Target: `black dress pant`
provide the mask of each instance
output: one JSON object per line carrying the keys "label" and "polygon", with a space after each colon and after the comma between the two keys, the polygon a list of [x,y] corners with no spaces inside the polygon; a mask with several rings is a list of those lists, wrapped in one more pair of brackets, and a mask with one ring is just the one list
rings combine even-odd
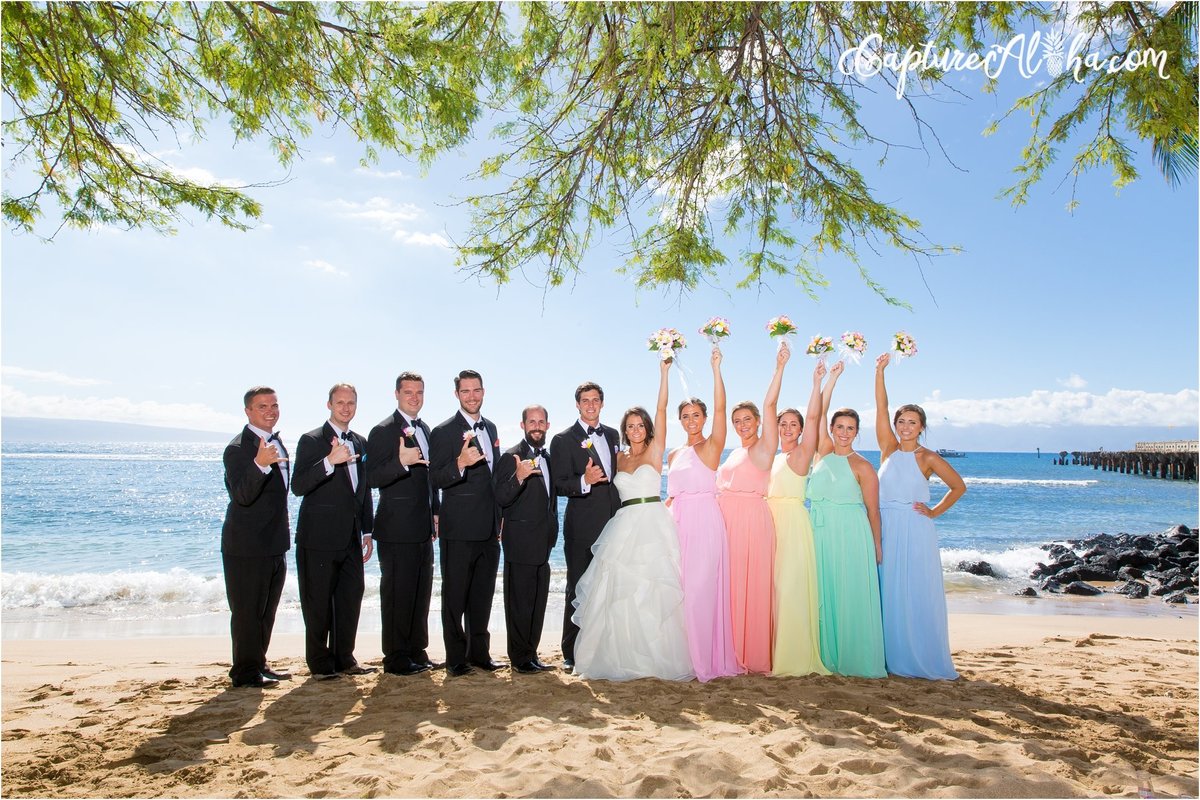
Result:
{"label": "black dress pant", "polygon": [[283,553],[275,556],[255,557],[230,556],[222,554],[222,559],[228,604],[230,609],[230,628],[232,643],[232,665],[229,676],[236,683],[253,680],[267,667],[266,655],[271,637],[277,608],[285,582],[286,572],[286,560]]}
{"label": "black dress pant", "polygon": [[481,541],[451,541],[444,538],[440,539],[440,560],[442,583],[442,625],[448,665],[490,661],[490,635],[488,628],[500,556],[500,547],[496,537]]}
{"label": "black dress pant", "polygon": [[517,563],[505,560],[503,571],[503,582],[508,654],[511,664],[518,665],[537,659],[548,598],[551,570],[548,563],[534,565]]}
{"label": "black dress pant", "polygon": [[319,550],[297,546],[296,553],[299,590],[305,629],[305,655],[308,668],[313,674],[328,674],[355,666],[354,650],[364,587],[364,575],[361,544],[356,536],[342,551]]}
{"label": "black dress pant", "polygon": [[564,554],[567,566],[564,617],[562,632],[562,649],[564,659],[574,661],[574,646],[580,629],[572,622],[571,618],[575,610],[574,603],[576,596],[576,584],[593,561],[591,547],[595,540],[572,538],[564,538]]}
{"label": "black dress pant", "polygon": [[433,578],[433,542],[427,539],[423,542],[376,542],[377,555],[381,571],[380,591],[384,669],[391,671],[401,670],[415,662],[428,661],[428,624]]}

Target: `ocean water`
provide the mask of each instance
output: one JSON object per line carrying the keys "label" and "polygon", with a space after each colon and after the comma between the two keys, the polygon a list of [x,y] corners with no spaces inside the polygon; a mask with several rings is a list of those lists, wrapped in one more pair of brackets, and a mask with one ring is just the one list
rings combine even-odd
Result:
{"label": "ocean water", "polygon": [[[205,620],[204,631],[227,623],[220,557],[220,529],[227,500],[223,486],[222,444],[155,443],[139,444],[4,444],[0,456],[0,589],[4,636],[86,635],[89,622],[156,635],[197,630],[189,621]],[[984,610],[992,597],[998,600],[1029,584],[1028,571],[1044,557],[1045,544],[1102,533],[1154,533],[1180,523],[1196,527],[1199,518],[1197,484],[1098,471],[1089,467],[1055,465],[1049,456],[1021,453],[971,453],[950,463],[965,477],[969,493],[938,522],[946,587],[954,607],[956,597],[971,610]],[[280,629],[300,630],[298,598],[290,556],[290,573],[281,608]],[[378,569],[374,560],[368,563],[363,625],[378,625]],[[1002,579],[979,578],[954,569],[961,560],[991,561]],[[552,594],[560,598],[566,569],[560,544],[552,556]],[[935,500],[945,488],[935,479],[932,487]],[[292,497],[293,530],[300,501]],[[877,464],[878,454],[863,453]]]}

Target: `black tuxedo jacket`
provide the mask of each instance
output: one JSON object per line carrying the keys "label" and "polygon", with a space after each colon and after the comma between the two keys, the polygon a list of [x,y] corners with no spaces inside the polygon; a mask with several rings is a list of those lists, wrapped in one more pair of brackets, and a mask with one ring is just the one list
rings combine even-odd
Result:
{"label": "black tuxedo jacket", "polygon": [[569,428],[554,436],[551,445],[551,470],[557,495],[569,498],[564,521],[564,534],[568,537],[581,535],[594,541],[606,523],[620,507],[619,495],[612,481],[615,477],[619,439],[617,431],[612,427],[600,425],[604,437],[608,444],[612,474],[608,474],[608,483],[594,484],[586,495],[581,488],[581,480],[590,459],[603,468],[603,462],[593,449],[581,446],[589,437],[577,420]]}
{"label": "black tuxedo jacket", "polygon": [[[498,535],[498,511],[494,494],[492,476],[486,459],[480,461],[460,474],[456,461],[464,443],[463,434],[469,427],[463,415],[457,412],[451,417],[433,429],[430,438],[431,460],[431,472],[434,484],[442,493],[439,517],[439,537],[451,541],[485,541]],[[502,457],[498,444],[497,428],[492,421],[481,418],[485,425],[486,437],[483,430],[475,438],[475,447],[491,449],[493,465]]]}
{"label": "black tuxedo jacket", "polygon": [[357,433],[350,432],[355,452],[359,454],[357,491],[353,488],[347,464],[336,464],[332,474],[327,474],[323,461],[332,449],[331,439],[338,435],[330,423],[326,422],[322,427],[303,434],[299,439],[292,480],[292,492],[302,498],[298,519],[296,545],[317,550],[340,551],[359,541],[362,534],[373,532],[373,503],[361,457],[366,451],[366,440]]}
{"label": "black tuxedo jacket", "polygon": [[[264,474],[254,461],[258,451],[260,438],[246,426],[242,432],[231,440],[225,449],[223,457],[226,488],[230,498],[222,530],[221,550],[224,555],[244,557],[280,556],[290,548],[290,527],[287,505],[286,474],[278,464],[272,465],[269,473]],[[280,445],[286,455],[287,451]]]}
{"label": "black tuxedo jacket", "polygon": [[[379,489],[379,500],[374,520],[373,536],[377,541],[414,543],[428,541],[434,533],[433,517],[439,513],[439,498],[431,480],[429,467],[419,463],[406,468],[399,460],[398,453],[401,438],[408,447],[419,447],[416,436],[405,437],[403,432],[407,423],[397,410],[372,429],[367,442],[366,467],[369,486]],[[427,443],[432,441],[431,429],[420,419],[418,425],[424,433]],[[424,453],[427,461],[430,454]]]}
{"label": "black tuxedo jacket", "polygon": [[[513,563],[539,565],[547,563],[550,553],[557,542],[558,528],[557,500],[551,479],[551,491],[547,492],[543,475],[532,475],[519,485],[516,476],[516,457],[527,461],[532,455],[532,448],[524,438],[518,445],[508,450],[502,455],[494,472],[495,497],[501,508],[502,526],[501,542],[505,560]],[[545,455],[548,463],[549,457],[548,451]]]}

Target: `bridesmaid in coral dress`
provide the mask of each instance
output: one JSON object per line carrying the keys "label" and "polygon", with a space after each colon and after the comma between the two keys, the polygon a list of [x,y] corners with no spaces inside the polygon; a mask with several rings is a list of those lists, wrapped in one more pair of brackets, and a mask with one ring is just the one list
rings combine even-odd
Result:
{"label": "bridesmaid in coral dress", "polygon": [[771,467],[778,444],[777,405],[784,367],[791,354],[785,340],[778,351],[775,370],[764,400],[763,417],[752,402],[744,401],[734,406],[730,420],[742,443],[717,470],[718,501],[728,534],[730,550],[730,593],[734,646],[739,665],[751,673],[770,673],[774,631],[773,584],[775,538],[774,522],[766,500]]}
{"label": "bridesmaid in coral dress", "polygon": [[[776,455],[772,469],[767,500],[774,519],[776,532],[775,573],[775,605],[776,625],[772,673],[776,675],[798,676],[809,674],[829,674],[820,657],[818,614],[818,579],[811,521],[804,504],[807,480],[817,445],[819,421],[805,427],[803,419],[797,409],[786,409],[779,414],[779,435],[782,452]],[[809,421],[819,420],[821,411],[821,383],[826,371],[824,363],[819,361],[813,375],[813,384],[807,411]]]}
{"label": "bridesmaid in coral dress", "polygon": [[714,346],[711,359],[714,384],[714,419],[711,435],[706,438],[703,431],[708,409],[700,398],[689,398],[679,404],[679,419],[688,438],[685,445],[669,454],[668,503],[678,528],[685,615],[691,660],[697,679],[702,682],[743,672],[734,654],[729,599],[729,549],[725,527],[716,498],[716,472],[726,439],[726,395],[720,368],[722,353]]}

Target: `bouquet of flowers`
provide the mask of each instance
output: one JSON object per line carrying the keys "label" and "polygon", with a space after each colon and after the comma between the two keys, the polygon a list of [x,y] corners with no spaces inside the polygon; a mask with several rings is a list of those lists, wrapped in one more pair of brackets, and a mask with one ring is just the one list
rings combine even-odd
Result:
{"label": "bouquet of flowers", "polygon": [[818,335],[814,335],[805,352],[809,355],[820,358],[834,351],[834,346],[831,338]]}
{"label": "bouquet of flowers", "polygon": [[785,345],[788,336],[794,335],[798,331],[796,327],[787,315],[781,315],[771,319],[765,325],[770,337],[779,339],[778,349],[782,350]]}
{"label": "bouquet of flowers", "polygon": [[896,354],[897,358],[907,358],[915,355],[918,351],[916,341],[911,335],[904,331],[898,331],[894,336],[891,351]]}
{"label": "bouquet of flowers", "polygon": [[673,328],[663,328],[651,335],[648,340],[648,347],[650,351],[657,351],[663,361],[670,362],[674,359],[677,351],[686,347],[686,340],[680,332]]}
{"label": "bouquet of flowers", "polygon": [[843,354],[849,358],[856,364],[866,352],[867,344],[866,340],[862,333],[857,331],[846,331],[840,338],[840,349]]}
{"label": "bouquet of flowers", "polygon": [[713,317],[708,320],[703,327],[699,329],[699,332],[706,336],[709,342],[717,347],[721,338],[727,337],[731,334],[731,330],[728,320],[722,317]]}

